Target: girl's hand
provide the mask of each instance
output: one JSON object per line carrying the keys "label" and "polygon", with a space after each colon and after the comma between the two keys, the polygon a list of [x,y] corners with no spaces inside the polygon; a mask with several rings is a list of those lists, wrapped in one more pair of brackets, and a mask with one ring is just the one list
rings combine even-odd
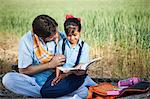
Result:
{"label": "girl's hand", "polygon": [[81,66],[85,64],[81,63],[79,64],[74,68],[81,69]]}
{"label": "girl's hand", "polygon": [[60,74],[57,78],[56,76],[51,83],[51,87],[52,86],[56,85],[59,81],[63,79],[69,75],[69,73],[62,73],[64,74]]}
{"label": "girl's hand", "polygon": [[55,77],[51,83],[51,86],[53,86],[57,84],[59,82],[55,82],[58,80],[58,77]]}
{"label": "girl's hand", "polygon": [[63,73],[65,73],[65,74],[70,72],[70,70],[64,70]]}

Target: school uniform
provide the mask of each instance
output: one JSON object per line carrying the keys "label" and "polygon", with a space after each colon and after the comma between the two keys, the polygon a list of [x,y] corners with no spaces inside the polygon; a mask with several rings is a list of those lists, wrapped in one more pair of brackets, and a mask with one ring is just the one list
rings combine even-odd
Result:
{"label": "school uniform", "polygon": [[[85,90],[81,93],[83,94],[76,93],[79,97],[83,98],[87,98],[86,97],[88,93],[88,90],[86,86],[88,86],[95,85],[96,83],[92,81],[88,76],[87,78],[91,80],[88,80],[86,79],[86,75],[81,76],[77,76],[72,74],[73,75],[70,75],[64,79],[59,81],[55,86],[51,86],[50,84],[53,79],[55,78],[55,74],[51,75],[50,75],[46,82],[43,86],[41,90],[41,93],[44,98],[54,97],[52,98],[54,98],[66,95],[76,90],[81,87]],[[55,54],[61,54],[65,55],[66,59],[66,62],[63,66],[64,68],[68,68],[73,67],[79,64],[79,63],[83,63],[83,64],[88,62],[89,60],[89,48],[88,44],[84,42],[80,39],[79,40],[76,46],[72,47],[68,39],[62,39],[64,40],[60,40],[58,45],[57,48],[57,53]],[[89,82],[87,83],[86,84],[86,80]],[[85,84],[84,82],[84,78],[85,79]],[[83,83],[83,86],[80,85],[82,85]]]}
{"label": "school uniform", "polygon": [[[46,81],[48,76],[52,74],[52,71],[48,70],[40,73],[38,73],[32,76],[27,75],[15,72],[10,72],[4,75],[4,76],[2,80],[3,85],[9,90],[15,93],[27,96],[36,97],[41,97],[40,90],[42,86],[45,82]],[[18,67],[21,68],[25,68],[31,64],[36,66],[41,63],[40,62],[36,55],[35,55],[33,43],[32,32],[30,31],[24,35],[21,39],[19,46],[18,57]],[[53,55],[55,51],[54,50],[56,46],[56,43],[55,45],[54,41],[49,42],[49,44],[48,45],[43,42],[42,39],[39,38],[39,39],[42,43],[43,48],[46,50],[48,50],[48,48],[51,48],[51,52]],[[63,32],[60,32],[61,35],[63,35]],[[61,36],[62,38],[64,37],[62,36]]]}

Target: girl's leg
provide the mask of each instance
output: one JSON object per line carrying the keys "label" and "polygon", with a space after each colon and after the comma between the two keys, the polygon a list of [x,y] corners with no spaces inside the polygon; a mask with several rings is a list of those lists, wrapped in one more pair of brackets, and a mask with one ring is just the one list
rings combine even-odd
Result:
{"label": "girl's leg", "polygon": [[90,86],[94,86],[98,84],[92,80],[88,75],[85,79],[84,83],[83,84],[88,87]]}
{"label": "girl's leg", "polygon": [[[83,99],[85,99],[86,98],[88,94],[88,90],[87,86],[93,86],[98,84],[92,80],[88,75],[85,79],[84,83],[75,91],[69,94],[70,95],[75,96],[73,95],[77,95]],[[66,94],[66,96],[67,96],[67,95]]]}

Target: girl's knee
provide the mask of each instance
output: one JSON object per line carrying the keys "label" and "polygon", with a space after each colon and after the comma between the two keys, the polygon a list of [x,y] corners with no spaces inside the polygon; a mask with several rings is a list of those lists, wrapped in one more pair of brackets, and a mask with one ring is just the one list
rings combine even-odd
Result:
{"label": "girl's knee", "polygon": [[83,90],[84,91],[79,92],[78,95],[80,97],[83,99],[87,99],[86,98],[88,95],[88,88],[85,87]]}

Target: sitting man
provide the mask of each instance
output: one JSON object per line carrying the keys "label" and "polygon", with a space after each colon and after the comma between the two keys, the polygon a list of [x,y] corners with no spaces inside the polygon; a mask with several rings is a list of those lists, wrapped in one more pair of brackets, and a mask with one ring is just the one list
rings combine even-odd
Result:
{"label": "sitting man", "polygon": [[[30,31],[24,35],[21,39],[19,46],[18,59],[18,63],[19,73],[15,72],[16,73],[13,72],[7,73],[3,78],[2,82],[5,87],[11,91],[15,93],[27,96],[36,97],[41,97],[40,90],[42,86],[45,82],[46,81],[48,76],[52,74],[53,71],[51,70],[58,66],[63,65],[65,62],[65,57],[62,55],[54,55],[56,43],[55,45],[54,40],[58,38],[56,34],[58,34],[57,28],[58,26],[57,22],[52,18],[46,15],[38,15],[34,20],[32,24],[32,31]],[[51,45],[50,43],[48,47],[46,42],[50,42],[51,40]],[[48,50],[46,49],[51,48],[51,52],[46,51]]]}

